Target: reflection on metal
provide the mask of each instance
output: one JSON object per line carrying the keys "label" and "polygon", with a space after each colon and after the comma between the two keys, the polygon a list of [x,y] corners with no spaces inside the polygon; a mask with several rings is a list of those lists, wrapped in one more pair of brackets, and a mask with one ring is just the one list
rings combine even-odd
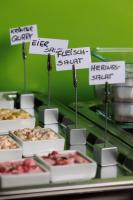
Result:
{"label": "reflection on metal", "polygon": [[113,178],[117,177],[117,165],[112,165],[114,166],[108,166],[102,167],[98,166],[97,173],[97,177],[102,178],[102,179],[105,178]]}
{"label": "reflection on metal", "polygon": [[43,106],[39,108],[39,121],[43,123],[44,124],[54,124],[58,123],[58,111],[59,113],[58,108],[48,108]]}
{"label": "reflection on metal", "polygon": [[105,148],[104,144],[95,144],[94,149],[94,157],[97,162],[100,166],[107,166],[116,165],[117,163],[117,156],[118,152],[117,147],[112,146],[108,147],[106,146]]}
{"label": "reflection on metal", "polygon": [[[44,187],[45,186],[40,186],[35,188],[31,187],[29,188],[13,189],[9,191],[0,191],[0,199],[4,200],[2,195],[7,195],[8,198],[11,194],[13,199],[18,194],[19,197],[23,197],[27,198],[29,197],[49,196],[70,194],[77,195],[83,193],[99,192],[108,191],[108,192],[115,191],[121,189],[121,190],[125,190],[130,188],[133,189],[133,177],[131,172],[128,172],[127,168],[125,168],[125,165],[119,165],[118,164],[117,169],[119,176],[117,177],[112,178],[100,179],[97,177],[94,179],[85,182],[81,182],[81,181],[75,183],[71,182],[68,184],[50,184]],[[103,130],[100,126],[104,125],[104,120],[103,122],[99,121],[99,125],[96,124],[97,120],[97,117],[94,124],[93,119],[95,116],[92,111],[90,113],[90,110],[85,107],[84,109],[89,116],[89,120],[85,119],[88,117],[83,118],[80,114],[78,119],[80,124],[83,128],[85,126],[91,134],[95,136],[96,138],[97,139],[102,138],[103,134]],[[116,136],[116,137],[113,136],[113,132],[112,128],[114,127],[114,123],[111,127],[108,127],[111,133],[109,134],[109,138],[113,144],[114,141],[118,144],[119,152],[122,156],[123,151],[126,152],[126,157],[131,156],[133,155],[129,153],[132,153],[130,145],[128,146],[122,141],[126,141],[125,134],[121,135],[118,135],[121,133],[121,129],[119,133],[116,128],[114,131]],[[67,107],[63,105],[58,102],[57,102],[53,105],[55,105],[61,110],[62,118],[62,123],[64,119],[64,124],[62,124],[61,125],[62,132],[61,133],[65,135],[64,131],[64,127],[68,126],[68,124],[72,124],[72,122],[74,122],[75,117],[75,113],[73,112]],[[89,145],[88,142],[86,146],[87,148],[86,156],[88,153],[88,149],[92,154],[92,150]],[[39,100],[43,99],[42,100],[45,105],[44,96],[39,96]],[[89,121],[91,120],[92,122]],[[74,145],[77,146],[79,145]]]}
{"label": "reflection on metal", "polygon": [[133,52],[133,48],[106,48],[108,47],[102,48],[98,47],[95,49],[99,52],[126,52],[124,53],[129,52]]}
{"label": "reflection on metal", "polygon": [[79,151],[84,154],[86,155],[86,151],[87,149],[86,145],[70,145],[69,148],[70,150],[74,150]]}
{"label": "reflection on metal", "polygon": [[57,124],[44,124],[44,128],[49,128],[56,132],[57,134],[59,131],[59,125]]}
{"label": "reflection on metal", "polygon": [[42,195],[47,196],[63,194],[76,194],[86,192],[88,193],[102,191],[114,191],[120,189],[126,189],[133,188],[133,180],[110,181],[110,182],[107,180],[103,182],[102,181],[97,183],[97,182],[92,183],[88,182],[90,183],[68,184],[63,184],[59,185],[53,184],[52,183],[50,187],[36,188],[24,188],[5,191],[1,191],[0,194],[0,198],[1,200],[5,199],[9,199],[5,197],[3,198],[4,195],[19,195],[22,197],[29,197],[29,195],[33,197],[34,196],[38,197],[40,192],[41,197]]}
{"label": "reflection on metal", "polygon": [[67,143],[71,145],[79,145],[86,144],[87,132],[86,128],[74,128],[74,127],[70,125],[70,126],[67,127],[66,131]]}

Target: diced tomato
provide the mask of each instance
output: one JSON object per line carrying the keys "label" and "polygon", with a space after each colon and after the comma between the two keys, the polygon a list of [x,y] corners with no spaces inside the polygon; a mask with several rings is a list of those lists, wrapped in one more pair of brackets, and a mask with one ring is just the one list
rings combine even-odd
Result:
{"label": "diced tomato", "polygon": [[35,161],[32,159],[25,159],[23,163],[24,165],[28,166],[32,166],[36,165]]}
{"label": "diced tomato", "polygon": [[20,165],[15,168],[17,169],[19,173],[23,173],[24,171],[23,167]]}
{"label": "diced tomato", "polygon": [[51,165],[55,165],[56,163],[56,161],[52,159],[48,158],[43,159],[49,164]]}

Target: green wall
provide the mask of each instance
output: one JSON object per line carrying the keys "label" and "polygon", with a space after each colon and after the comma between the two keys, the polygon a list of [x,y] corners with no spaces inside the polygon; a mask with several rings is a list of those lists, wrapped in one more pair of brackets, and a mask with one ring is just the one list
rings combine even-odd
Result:
{"label": "green wall", "polygon": [[[133,47],[133,0],[57,0],[4,0],[6,1],[1,0],[0,3],[0,73],[0,91],[19,90],[19,91],[23,90],[23,65],[21,55],[21,45],[13,46],[10,45],[9,32],[9,28],[26,25],[37,24],[39,37],[69,39],[69,47],[82,47],[86,46],[95,47]],[[28,91],[39,91],[47,93],[47,75],[46,64],[47,60],[46,56],[36,55],[28,55],[27,62],[27,73]],[[71,71],[58,72],[57,73],[54,66],[52,73],[52,98],[56,97],[56,98],[67,104],[73,100],[73,92]],[[79,89],[79,100],[87,100],[93,98],[95,94],[94,87],[88,86],[88,70],[86,69],[78,71]],[[29,44],[26,45],[28,52]],[[54,57],[52,61],[54,64]]]}

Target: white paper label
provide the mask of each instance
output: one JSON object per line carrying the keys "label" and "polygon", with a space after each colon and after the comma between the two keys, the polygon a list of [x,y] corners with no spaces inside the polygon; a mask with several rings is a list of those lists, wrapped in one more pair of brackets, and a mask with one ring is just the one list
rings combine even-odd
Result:
{"label": "white paper label", "polygon": [[123,61],[115,61],[113,62],[102,62],[92,63],[90,68],[89,71],[89,85],[93,85],[104,84],[107,82],[111,84],[120,83],[124,83],[125,81],[125,62]]}
{"label": "white paper label", "polygon": [[52,55],[54,55],[56,52],[57,51],[65,49],[68,47],[68,40],[57,39],[41,38],[32,38],[32,41],[31,39],[30,44],[29,53],[33,54],[37,54],[48,55],[50,53]]}
{"label": "white paper label", "polygon": [[11,45],[13,45],[20,44],[24,42],[28,42],[30,41],[32,37],[37,37],[38,33],[37,35],[37,26],[35,25],[26,25],[28,26],[23,26],[15,28],[11,28],[10,31],[10,37]]}
{"label": "white paper label", "polygon": [[75,69],[81,69],[88,68],[90,65],[91,61],[90,48],[88,47],[83,48],[85,47],[81,48],[76,48],[66,49],[61,51],[57,51],[56,55],[55,53],[56,65],[56,69],[57,71],[68,70],[72,70],[72,65],[75,65]]}

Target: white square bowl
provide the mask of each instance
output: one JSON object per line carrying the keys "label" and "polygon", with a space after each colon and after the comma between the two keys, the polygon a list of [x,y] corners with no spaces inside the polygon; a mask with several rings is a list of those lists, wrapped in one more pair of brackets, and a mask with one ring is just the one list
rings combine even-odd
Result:
{"label": "white square bowl", "polygon": [[35,126],[35,117],[33,116],[29,117],[31,118],[23,119],[18,119],[4,120],[0,120],[0,132],[8,132],[10,130],[20,129],[27,128],[34,128]]}
{"label": "white square bowl", "polygon": [[[22,159],[22,151],[23,153],[22,149],[19,144],[15,141],[17,144],[18,148],[14,149],[0,149],[0,162],[9,161],[14,160],[18,160]],[[7,136],[9,136],[11,140],[13,140],[9,135]]]}
{"label": "white square bowl", "polygon": [[64,150],[65,139],[60,135],[61,134],[56,133],[58,137],[57,139],[44,140],[28,141],[24,141],[13,133],[10,133],[13,138],[22,146],[23,150],[23,156],[34,156],[32,155],[41,153],[55,150],[60,151]]}
{"label": "white square bowl", "polygon": [[29,173],[17,174],[5,175],[1,175],[0,173],[0,189],[12,188],[16,187],[35,186],[45,184],[49,184],[50,180],[50,175],[48,170],[43,166],[39,164],[38,164],[41,168],[45,170],[44,172],[42,171],[43,172]]}
{"label": "white square bowl", "polygon": [[[35,156],[36,159],[45,165],[50,172],[50,178],[51,182],[55,183],[59,183],[70,182],[81,180],[88,180],[94,178],[96,174],[97,164],[95,161],[88,157],[84,155],[80,152],[76,151],[66,150],[58,153],[65,154],[78,152],[77,153],[84,158],[89,161],[88,163],[83,163],[73,164],[65,165],[53,166],[48,163],[47,162],[43,160],[42,156],[38,155]],[[46,153],[45,155],[47,155]],[[91,161],[91,164],[90,162]]]}

